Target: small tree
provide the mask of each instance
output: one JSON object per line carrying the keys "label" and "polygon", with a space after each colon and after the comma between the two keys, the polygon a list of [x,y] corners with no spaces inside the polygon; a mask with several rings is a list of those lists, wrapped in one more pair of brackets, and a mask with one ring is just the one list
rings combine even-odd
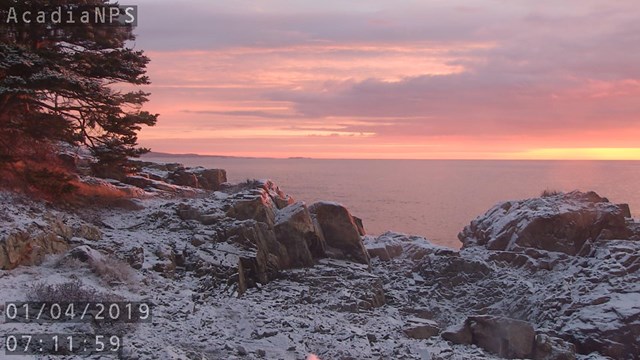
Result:
{"label": "small tree", "polygon": [[[131,88],[150,83],[145,71],[149,60],[141,51],[127,47],[127,42],[135,39],[131,26],[94,24],[61,25],[51,24],[16,24],[12,22],[0,24],[0,162],[17,161],[29,156],[33,147],[63,141],[75,145],[86,144],[98,159],[99,168],[122,166],[129,157],[136,157],[149,150],[137,147],[137,134],[143,125],[154,126],[159,115],[140,110],[150,94]],[[110,3],[104,0],[57,1],[38,0],[0,0],[0,14],[5,20],[11,7],[19,12],[36,9],[51,11],[58,6],[69,8],[80,5],[102,6]]]}

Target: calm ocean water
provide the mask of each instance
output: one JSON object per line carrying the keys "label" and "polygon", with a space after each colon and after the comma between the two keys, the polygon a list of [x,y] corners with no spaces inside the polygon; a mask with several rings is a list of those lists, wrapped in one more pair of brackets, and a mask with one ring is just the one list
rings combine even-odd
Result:
{"label": "calm ocean water", "polygon": [[640,217],[640,162],[634,161],[493,161],[419,160],[328,160],[306,159],[257,159],[202,157],[169,157],[145,156],[145,161],[178,162],[188,166],[200,166],[226,169],[230,183],[256,178],[271,178],[286,192],[309,203],[319,200],[337,201],[348,207],[353,214],[362,218],[368,234],[378,234],[390,230],[423,236],[439,244],[455,248],[460,246],[457,236],[458,232],[473,219],[499,201],[525,198],[538,196],[545,189],[567,191],[576,190],[593,190],[615,202],[629,202],[634,217]]}

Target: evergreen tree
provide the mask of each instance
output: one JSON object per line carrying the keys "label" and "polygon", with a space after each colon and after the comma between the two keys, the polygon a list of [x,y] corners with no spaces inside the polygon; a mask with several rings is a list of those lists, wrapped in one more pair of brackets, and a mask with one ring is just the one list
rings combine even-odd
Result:
{"label": "evergreen tree", "polygon": [[[0,162],[19,161],[29,154],[33,147],[49,145],[61,141],[77,145],[86,144],[98,159],[99,168],[122,166],[129,157],[136,157],[149,150],[137,147],[137,134],[142,125],[154,126],[158,115],[140,110],[150,94],[132,89],[136,86],[150,83],[145,71],[149,60],[142,52],[126,46],[135,39],[131,26],[95,24],[58,25],[50,23],[38,24],[33,22],[29,24],[0,23]],[[104,5],[110,2],[105,0],[50,1],[44,0],[0,0],[0,19],[7,19],[9,9],[13,7],[20,14],[23,10],[53,9],[57,6],[72,8],[77,5]]]}

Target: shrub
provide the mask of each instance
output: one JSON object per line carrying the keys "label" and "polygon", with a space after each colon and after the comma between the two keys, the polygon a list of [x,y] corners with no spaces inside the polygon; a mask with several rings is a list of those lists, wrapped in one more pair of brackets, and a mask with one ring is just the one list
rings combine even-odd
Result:
{"label": "shrub", "polygon": [[28,295],[28,300],[32,301],[47,302],[81,302],[104,301],[105,297],[95,289],[90,287],[85,287],[83,283],[79,279],[75,279],[68,282],[56,284],[49,284],[42,282],[35,283],[31,288]]}
{"label": "shrub", "polygon": [[133,271],[130,265],[120,260],[109,257],[105,257],[102,261],[94,261],[89,264],[93,272],[106,282],[110,284],[115,283],[130,283],[133,277]]}
{"label": "shrub", "polygon": [[[49,284],[42,282],[37,283],[32,286],[27,297],[29,301],[38,302],[45,302],[62,303],[71,302],[75,303],[90,302],[110,303],[111,302],[123,302],[124,298],[119,295],[100,292],[93,288],[85,286],[78,278],[68,282],[56,284]],[[134,330],[138,323],[124,323],[117,320],[104,320],[92,319],[91,326],[97,330],[98,328],[102,332],[123,335]]]}
{"label": "shrub", "polygon": [[105,256],[98,259],[88,259],[84,260],[71,256],[66,256],[58,261],[57,266],[72,269],[76,269],[84,267],[85,265],[102,280],[107,284],[127,283],[131,283],[134,274],[133,270],[129,264],[121,260]]}

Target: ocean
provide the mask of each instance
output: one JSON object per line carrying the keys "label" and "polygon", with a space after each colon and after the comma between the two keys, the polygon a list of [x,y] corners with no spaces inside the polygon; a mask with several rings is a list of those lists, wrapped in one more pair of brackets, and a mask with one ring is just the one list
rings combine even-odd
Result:
{"label": "ocean", "polygon": [[629,204],[634,217],[640,216],[640,161],[523,161],[481,160],[349,160],[233,158],[198,156],[147,156],[144,160],[164,162],[177,162],[189,166],[226,169],[229,182],[239,182],[249,179],[272,179],[283,191],[308,204],[320,200],[329,200],[342,203],[356,216],[362,218],[367,233],[377,235],[389,230],[423,236],[435,243],[454,248],[461,247],[457,235],[468,223],[498,202],[539,196],[544,189],[564,191],[579,190],[593,190],[613,202]]}

